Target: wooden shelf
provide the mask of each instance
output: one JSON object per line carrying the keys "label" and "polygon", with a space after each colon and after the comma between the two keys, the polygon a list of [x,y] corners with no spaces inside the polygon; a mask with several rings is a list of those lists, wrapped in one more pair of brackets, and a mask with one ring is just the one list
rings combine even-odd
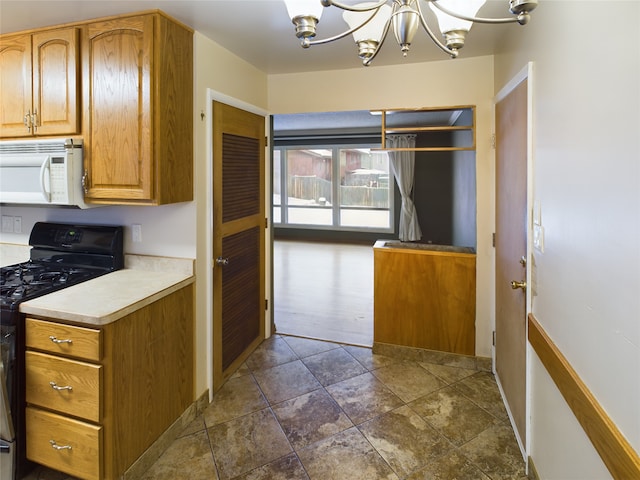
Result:
{"label": "wooden shelf", "polygon": [[[475,134],[475,106],[453,106],[449,107],[423,108],[419,109],[397,109],[380,111],[381,123],[381,147],[371,150],[382,151],[415,151],[432,152],[455,151],[474,151],[476,147]],[[435,134],[444,132],[470,132],[470,138],[466,141],[460,141],[460,138],[452,139],[449,144],[410,148],[390,148],[386,146],[386,134]],[[456,112],[467,110],[472,112],[470,125],[453,125],[449,122],[455,121]],[[420,124],[427,121],[428,114],[438,112],[448,114],[443,118],[439,118],[436,124]],[[388,115],[393,114],[393,121],[389,122]]]}

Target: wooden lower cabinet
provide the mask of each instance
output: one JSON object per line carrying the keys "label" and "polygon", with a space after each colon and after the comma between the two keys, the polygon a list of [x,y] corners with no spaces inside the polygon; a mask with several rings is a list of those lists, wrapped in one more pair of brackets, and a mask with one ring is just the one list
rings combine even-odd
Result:
{"label": "wooden lower cabinet", "polygon": [[374,247],[374,342],[468,355],[475,355],[476,275],[476,256],[470,248],[377,241]]}
{"label": "wooden lower cabinet", "polygon": [[193,371],[193,336],[194,306],[193,285],[188,285],[111,323],[98,327],[65,324],[56,319],[27,317],[26,322],[27,456],[30,460],[83,479],[118,479],[159,436],[190,406],[194,398]]}

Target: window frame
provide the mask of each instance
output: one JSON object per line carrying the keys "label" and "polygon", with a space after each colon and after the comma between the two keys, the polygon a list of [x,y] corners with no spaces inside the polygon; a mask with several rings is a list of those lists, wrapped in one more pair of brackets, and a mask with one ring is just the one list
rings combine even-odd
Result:
{"label": "window frame", "polygon": [[[347,226],[340,225],[341,210],[359,210],[363,207],[356,207],[342,206],[340,199],[340,182],[334,180],[340,178],[340,151],[348,149],[375,149],[380,147],[380,142],[370,141],[353,141],[353,138],[349,143],[333,142],[329,138],[322,141],[305,141],[295,142],[287,141],[285,145],[279,145],[276,138],[273,149],[274,154],[273,171],[274,181],[276,176],[275,165],[275,152],[279,151],[280,172],[279,170],[280,194],[280,204],[276,204],[273,199],[274,188],[272,184],[272,197],[271,202],[273,210],[280,208],[280,222],[275,222],[275,213],[273,222],[274,228],[283,229],[316,230],[343,232],[352,232],[390,234],[395,233],[395,180],[389,166],[389,178],[388,209],[371,207],[366,210],[388,211],[388,227],[355,226],[351,225]],[[331,151],[331,182],[332,198],[337,200],[331,202],[331,206],[316,206],[312,208],[331,209],[332,224],[328,225],[297,223],[288,223],[288,208],[309,208],[304,206],[289,205],[287,192],[288,180],[287,150],[306,150],[313,150],[322,149]]]}

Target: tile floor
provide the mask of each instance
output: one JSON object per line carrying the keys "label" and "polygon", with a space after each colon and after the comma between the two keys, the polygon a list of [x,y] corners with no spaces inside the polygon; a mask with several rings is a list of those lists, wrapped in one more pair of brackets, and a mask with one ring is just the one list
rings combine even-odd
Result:
{"label": "tile floor", "polygon": [[[409,362],[372,353],[371,349],[276,334],[260,346],[237,373],[224,385],[204,412],[191,423],[144,475],[143,480],[219,480],[305,479],[318,480],[432,479],[449,480],[526,479],[524,464],[494,379],[490,373],[441,364]],[[38,475],[33,478],[52,478]]]}

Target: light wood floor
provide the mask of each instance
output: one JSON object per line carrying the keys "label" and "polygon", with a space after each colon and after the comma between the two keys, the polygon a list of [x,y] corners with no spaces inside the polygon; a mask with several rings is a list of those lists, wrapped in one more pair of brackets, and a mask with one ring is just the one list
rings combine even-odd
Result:
{"label": "light wood floor", "polygon": [[373,338],[373,247],[365,245],[339,244],[277,240],[274,244],[274,319],[278,333],[364,346],[372,346]]}

